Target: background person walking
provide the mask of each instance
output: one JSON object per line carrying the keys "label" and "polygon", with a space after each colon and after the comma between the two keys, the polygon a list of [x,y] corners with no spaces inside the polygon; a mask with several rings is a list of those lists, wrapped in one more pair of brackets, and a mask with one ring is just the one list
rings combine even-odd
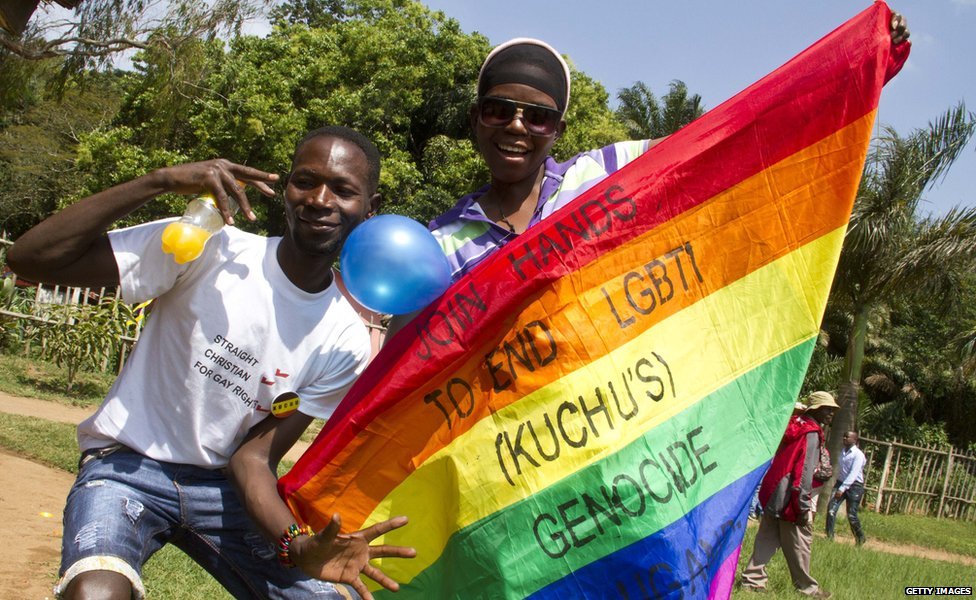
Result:
{"label": "background person walking", "polygon": [[858,517],[858,509],[864,493],[864,482],[863,471],[866,460],[862,451],[858,448],[857,443],[859,438],[857,433],[853,431],[847,431],[843,438],[844,449],[839,461],[839,470],[837,480],[834,487],[834,494],[829,503],[826,519],[826,534],[829,539],[833,540],[836,515],[842,502],[846,499],[846,507],[847,517],[853,534],[858,545],[864,544],[866,539]]}

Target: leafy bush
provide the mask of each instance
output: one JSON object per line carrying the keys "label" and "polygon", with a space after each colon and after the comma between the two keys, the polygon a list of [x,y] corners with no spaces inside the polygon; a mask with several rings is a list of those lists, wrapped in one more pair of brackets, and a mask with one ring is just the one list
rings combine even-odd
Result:
{"label": "leafy bush", "polygon": [[46,353],[57,365],[67,370],[67,380],[66,391],[70,392],[79,370],[84,368],[99,369],[101,364],[117,356],[123,342],[121,338],[128,334],[134,316],[132,307],[114,297],[105,297],[97,304],[71,304],[59,307],[55,314],[56,322],[46,326],[43,333]]}

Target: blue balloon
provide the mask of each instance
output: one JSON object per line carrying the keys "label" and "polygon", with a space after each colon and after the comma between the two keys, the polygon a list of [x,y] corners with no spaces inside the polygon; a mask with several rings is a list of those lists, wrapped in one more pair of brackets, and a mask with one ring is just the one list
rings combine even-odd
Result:
{"label": "blue balloon", "polygon": [[406,217],[386,214],[370,218],[354,229],[345,242],[340,257],[340,267],[344,284],[354,299],[372,311],[387,314],[405,314],[424,307],[443,293],[450,284],[451,268],[439,245],[430,232],[418,222]]}

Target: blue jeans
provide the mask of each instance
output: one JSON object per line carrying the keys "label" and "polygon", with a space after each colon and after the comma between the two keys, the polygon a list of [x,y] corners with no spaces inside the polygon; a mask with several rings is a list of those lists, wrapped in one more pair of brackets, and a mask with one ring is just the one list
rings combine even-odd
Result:
{"label": "blue jeans", "polygon": [[829,538],[834,538],[834,533],[835,519],[841,503],[846,501],[846,507],[847,517],[853,534],[858,544],[864,544],[865,538],[858,515],[859,506],[864,493],[864,488],[862,483],[854,483],[845,491],[839,499],[836,496],[837,488],[834,488],[832,496],[828,506],[826,521],[826,533]]}
{"label": "blue jeans", "polygon": [[[137,599],[145,593],[140,573],[144,563],[168,542],[177,546],[205,569],[236,598],[310,598],[334,600],[344,598],[332,584],[309,578],[298,569],[289,569],[279,565],[274,545],[266,540],[249,518],[232,485],[221,470],[158,462],[126,448],[104,455],[87,456],[69,493],[65,510],[60,580],[56,589],[59,595],[75,576],[89,570],[108,570],[122,574],[130,580]],[[359,597],[350,589],[352,597]]]}

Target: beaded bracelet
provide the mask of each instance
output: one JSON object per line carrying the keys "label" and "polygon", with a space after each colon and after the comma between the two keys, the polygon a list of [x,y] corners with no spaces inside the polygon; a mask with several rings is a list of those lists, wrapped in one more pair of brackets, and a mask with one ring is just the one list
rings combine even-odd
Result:
{"label": "beaded bracelet", "polygon": [[290,547],[294,538],[303,535],[314,536],[314,532],[310,526],[306,525],[299,526],[298,524],[292,524],[284,531],[277,544],[279,561],[284,567],[292,568],[296,566],[290,556]]}

